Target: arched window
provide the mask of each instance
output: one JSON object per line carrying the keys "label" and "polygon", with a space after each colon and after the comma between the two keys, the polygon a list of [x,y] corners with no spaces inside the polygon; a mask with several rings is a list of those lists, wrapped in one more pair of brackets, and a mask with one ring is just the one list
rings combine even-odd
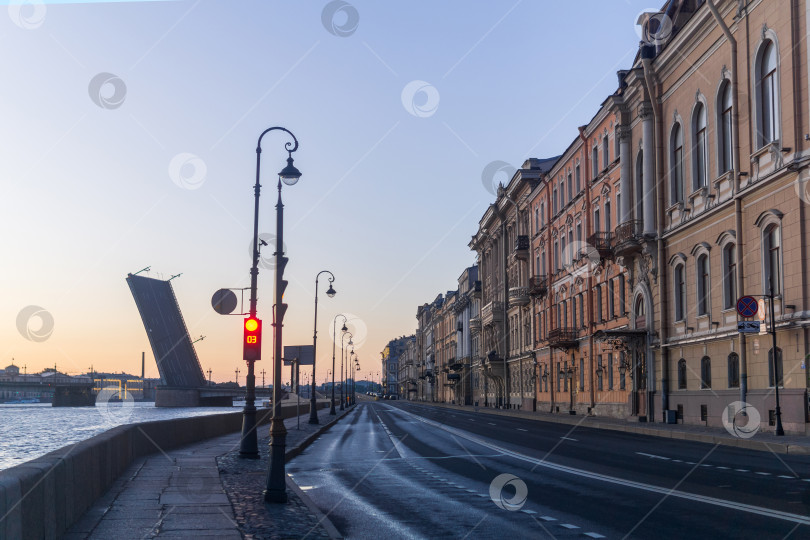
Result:
{"label": "arched window", "polygon": [[672,129],[670,141],[670,177],[671,203],[684,202],[683,175],[683,143],[682,130],[679,123],[675,123]]}
{"label": "arched window", "polygon": [[773,355],[773,348],[771,348],[768,353],[769,383],[769,387],[775,387],[774,381],[779,380],[779,387],[783,387],[784,383],[782,378],[783,374],[782,349],[777,347],[776,366],[774,366]]}
{"label": "arched window", "polygon": [[781,294],[781,268],[782,264],[781,241],[781,234],[780,227],[774,223],[766,227],[763,232],[762,249],[762,257],[764,269],[764,294],[772,294],[777,295]]}
{"label": "arched window", "polygon": [[708,164],[707,137],[707,116],[706,109],[702,103],[698,103],[695,108],[693,115],[692,125],[693,139],[693,150],[692,154],[693,160],[693,191],[706,186],[708,182],[707,176]]}
{"label": "arched window", "polygon": [[675,321],[681,321],[685,320],[686,297],[685,274],[684,264],[680,264],[675,267],[673,274],[675,298]]}
{"label": "arched window", "polygon": [[635,190],[634,188],[635,202],[635,211],[634,220],[641,222],[640,230],[644,230],[643,220],[644,218],[644,199],[643,176],[643,153],[640,149],[636,161]]}
{"label": "arched window", "polygon": [[721,174],[732,169],[732,147],[733,143],[732,138],[732,105],[731,84],[727,80],[723,85],[719,94],[718,104],[719,116],[719,146],[718,150],[719,168]]}
{"label": "arched window", "polygon": [[677,386],[679,390],[686,389],[687,387],[687,373],[686,362],[683,358],[678,361],[677,368]]}
{"label": "arched window", "polygon": [[740,385],[740,373],[739,358],[736,353],[730,353],[728,357],[728,388],[738,388]]}
{"label": "arched window", "polygon": [[636,299],[634,308],[635,314],[636,324],[636,328],[646,328],[646,323],[645,306],[644,297],[640,294]]}
{"label": "arched window", "polygon": [[696,273],[697,281],[696,286],[698,315],[708,315],[710,303],[709,272],[709,262],[708,255],[704,253],[697,257]]}
{"label": "arched window", "polygon": [[774,141],[778,138],[779,127],[778,114],[779,116],[778,103],[779,89],[776,75],[777,65],[777,52],[774,42],[769,40],[764,43],[758,61],[756,73],[757,77],[756,82],[758,118],[759,122],[758,128],[758,141],[760,147]]}
{"label": "arched window", "polygon": [[737,300],[736,283],[737,276],[736,271],[736,245],[730,242],[724,246],[722,251],[723,263],[723,303],[724,309],[729,309],[733,308]]}
{"label": "arched window", "polygon": [[708,356],[704,356],[701,360],[701,389],[711,389],[711,361]]}

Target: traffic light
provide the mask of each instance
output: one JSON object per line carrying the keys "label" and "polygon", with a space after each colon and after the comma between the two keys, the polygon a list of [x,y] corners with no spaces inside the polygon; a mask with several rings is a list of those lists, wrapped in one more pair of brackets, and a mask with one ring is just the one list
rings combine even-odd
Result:
{"label": "traffic light", "polygon": [[262,321],[255,317],[249,317],[244,320],[243,356],[244,360],[261,360],[261,343]]}

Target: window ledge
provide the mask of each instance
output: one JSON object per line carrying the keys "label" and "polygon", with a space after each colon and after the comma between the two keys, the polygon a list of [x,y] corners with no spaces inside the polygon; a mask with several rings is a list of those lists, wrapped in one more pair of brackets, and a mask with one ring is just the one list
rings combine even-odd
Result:
{"label": "window ledge", "polygon": [[777,139],[764,145],[760,148],[751,154],[750,158],[752,162],[753,161],[757,160],[772,150],[779,151],[781,150],[781,140]]}

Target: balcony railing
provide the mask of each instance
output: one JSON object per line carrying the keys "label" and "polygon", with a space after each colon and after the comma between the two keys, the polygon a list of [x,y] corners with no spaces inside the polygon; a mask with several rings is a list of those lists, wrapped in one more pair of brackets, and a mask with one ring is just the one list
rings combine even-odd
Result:
{"label": "balcony railing", "polygon": [[548,279],[546,275],[539,276],[535,276],[530,278],[529,283],[529,294],[535,296],[546,296],[548,289]]}
{"label": "balcony railing", "polygon": [[510,307],[519,306],[525,306],[529,304],[530,300],[529,295],[529,291],[528,287],[513,287],[509,289],[509,299]]}
{"label": "balcony railing", "polygon": [[588,244],[595,248],[601,258],[610,258],[613,254],[613,249],[611,243],[613,234],[609,232],[596,232],[588,237]]}
{"label": "balcony railing", "polygon": [[617,255],[627,255],[641,250],[643,235],[643,222],[640,220],[631,220],[621,224],[615,229],[614,250]]}
{"label": "balcony railing", "polygon": [[504,311],[503,303],[499,301],[494,301],[485,305],[482,309],[482,323],[485,325],[503,321]]}
{"label": "balcony railing", "polygon": [[515,245],[514,252],[515,257],[519,259],[528,259],[529,247],[530,243],[528,235],[518,235],[516,239]]}
{"label": "balcony railing", "polygon": [[551,347],[563,349],[573,348],[578,347],[577,332],[574,328],[564,327],[551,330],[548,334],[548,342]]}
{"label": "balcony railing", "polygon": [[470,318],[469,326],[471,334],[478,334],[481,330],[481,317],[478,316]]}

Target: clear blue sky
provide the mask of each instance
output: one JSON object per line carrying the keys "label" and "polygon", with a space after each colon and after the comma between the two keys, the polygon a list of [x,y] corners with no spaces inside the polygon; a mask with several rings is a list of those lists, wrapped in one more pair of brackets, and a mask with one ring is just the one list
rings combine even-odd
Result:
{"label": "clear blue sky", "polygon": [[[331,362],[330,322],[339,311],[356,315],[361,375],[379,370],[379,353],[390,338],[414,332],[417,306],[456,286],[458,275],[476,259],[466,246],[492,196],[481,183],[482,169],[496,159],[519,166],[525,158],[553,156],[563,151],[616,85],[615,70],[629,67],[639,41],[633,25],[639,12],[656,5],[638,1],[406,2],[353,1],[333,18],[338,29],[352,23],[352,8],[359,17],[355,30],[342,37],[329,32],[321,20],[326,1],[306,1],[47,2],[38,7],[0,5],[0,155],[3,300],[0,304],[0,364],[27,365],[29,373],[57,363],[60,371],[112,370],[139,371],[141,351],[147,351],[147,375],[158,376],[144,329],[124,279],[126,274],[150,265],[152,278],[184,273],[173,282],[192,337],[207,336],[196,346],[204,369],[211,368],[217,381],[232,380],[241,358],[241,318],[217,316],[210,307],[210,295],[220,287],[246,287],[249,283],[256,139],[265,127],[284,125],[300,139],[294,161],[303,174],[298,185],[284,188],[285,238],[289,258],[285,344],[311,344],[314,276],[322,268],[335,272],[337,297],[320,299],[318,377],[322,381]],[[263,143],[261,232],[274,233],[275,174],[284,166],[283,136],[270,134]],[[17,329],[17,314],[28,305],[40,306],[53,316],[53,333],[44,342],[27,341]],[[259,280],[259,316],[271,320],[273,271],[262,269]],[[402,93],[415,80],[432,85],[404,103]],[[265,359],[256,369],[270,369],[270,333],[265,336]],[[172,160],[194,189],[169,174]]]}

